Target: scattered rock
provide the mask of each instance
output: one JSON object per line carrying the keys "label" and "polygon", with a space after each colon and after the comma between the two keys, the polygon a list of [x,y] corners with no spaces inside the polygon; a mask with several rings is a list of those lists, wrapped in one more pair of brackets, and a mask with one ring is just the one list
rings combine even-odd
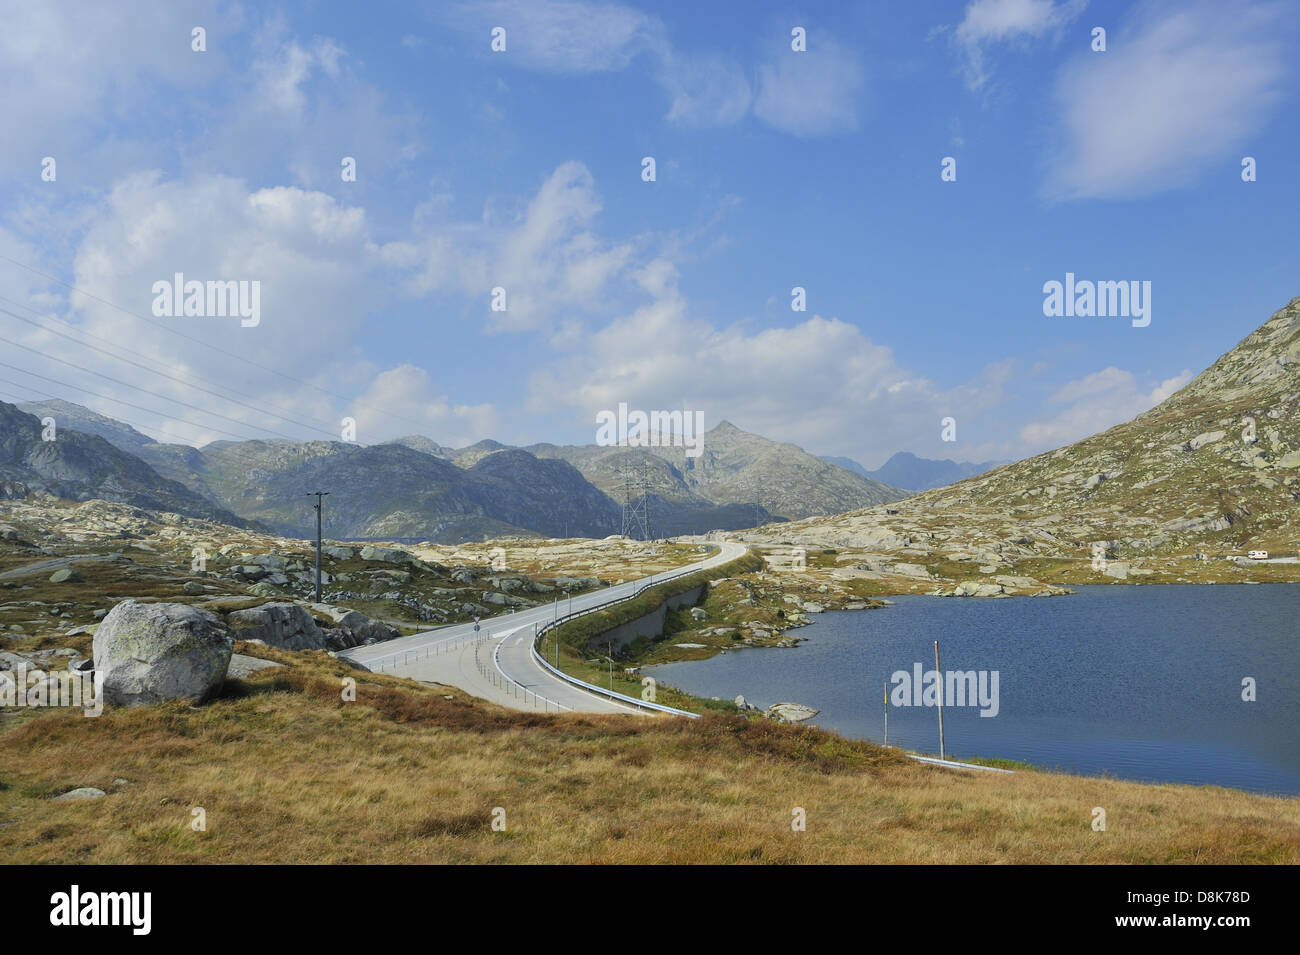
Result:
{"label": "scattered rock", "polygon": [[51,801],[70,801],[94,799],[106,796],[106,792],[100,789],[91,787],[82,787],[62,794],[56,797]]}
{"label": "scattered rock", "polygon": [[782,702],[784,703],[776,703],[769,707],[767,713],[771,716],[786,722],[801,722],[815,717],[821,711],[798,703]]}
{"label": "scattered rock", "polygon": [[283,667],[282,664],[244,654],[233,653],[227,671],[227,677],[237,679],[246,677],[257,671],[268,668]]}
{"label": "scattered rock", "polygon": [[359,557],[365,561],[370,561],[403,564],[410,564],[414,559],[409,553],[393,548],[379,547],[368,545],[361,549]]}

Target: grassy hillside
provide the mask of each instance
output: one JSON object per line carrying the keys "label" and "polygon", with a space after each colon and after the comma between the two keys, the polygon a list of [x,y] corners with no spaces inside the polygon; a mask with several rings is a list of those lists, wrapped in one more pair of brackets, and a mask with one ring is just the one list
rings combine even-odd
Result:
{"label": "grassy hillside", "polygon": [[[293,664],[230,685],[224,697],[199,709],[178,705],[107,712],[96,720],[65,712],[28,713],[0,725],[0,852],[17,863],[781,862],[972,863],[1300,862],[1300,803],[1205,787],[1159,786],[1031,772],[1012,775],[960,773],[918,765],[897,752],[814,729],[720,714],[691,720],[520,714],[468,699],[458,691],[352,671],[322,653],[285,653],[241,645],[239,649]],[[79,786],[97,786],[109,794],[94,801],[55,803],[49,797]],[[358,679],[356,703],[340,701],[343,677]],[[1107,832],[1091,830],[1092,808],[1107,808]],[[793,808],[806,810],[807,831],[791,831]],[[190,829],[195,806],[206,811],[206,832]],[[505,810],[505,832],[490,828],[496,807]]]}

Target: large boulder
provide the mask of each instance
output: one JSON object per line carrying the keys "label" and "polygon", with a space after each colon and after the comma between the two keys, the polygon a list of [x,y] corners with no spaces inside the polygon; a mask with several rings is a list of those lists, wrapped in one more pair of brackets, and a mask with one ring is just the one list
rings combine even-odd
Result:
{"label": "large boulder", "polygon": [[237,638],[245,640],[259,640],[272,647],[289,650],[323,649],[326,645],[326,635],[317,625],[310,612],[298,604],[286,602],[273,602],[254,608],[229,613],[229,620],[236,629]]}
{"label": "large boulder", "polygon": [[214,613],[182,604],[168,603],[143,604],[130,599],[116,605],[99,625],[93,640],[94,671],[102,675],[105,701],[115,705],[143,705],[175,699],[205,700],[221,687],[230,661],[235,641],[228,626]]}

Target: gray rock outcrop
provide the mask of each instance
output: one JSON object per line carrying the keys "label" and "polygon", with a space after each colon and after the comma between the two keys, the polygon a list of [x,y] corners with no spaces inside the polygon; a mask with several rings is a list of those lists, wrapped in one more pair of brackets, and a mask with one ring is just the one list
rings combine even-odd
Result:
{"label": "gray rock outcrop", "polygon": [[246,640],[258,640],[272,647],[289,650],[323,649],[326,645],[326,636],[307,609],[297,604],[288,602],[273,602],[254,608],[229,613],[229,620],[236,629],[236,638]]}

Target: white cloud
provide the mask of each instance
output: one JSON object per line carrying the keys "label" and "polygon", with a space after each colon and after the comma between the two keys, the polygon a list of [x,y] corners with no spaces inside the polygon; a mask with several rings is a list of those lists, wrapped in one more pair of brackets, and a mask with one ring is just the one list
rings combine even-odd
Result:
{"label": "white cloud", "polygon": [[[387,283],[371,280],[384,264],[369,236],[364,212],[323,194],[285,187],[251,190],[240,180],[216,176],[165,182],[157,172],[137,174],[118,184],[92,218],[74,259],[73,284],[96,297],[45,287],[45,298],[24,297],[45,318],[64,318],[89,335],[92,346],[118,353],[182,381],[147,373],[87,347],[75,349],[75,362],[124,382],[119,385],[24,352],[22,365],[36,372],[132,402],[159,413],[109,406],[98,408],[163,438],[197,443],[236,434],[272,437],[268,432],[315,438],[337,437],[342,404],[320,390],[344,394],[372,373],[353,340],[369,312],[378,306],[373,289]],[[153,316],[153,282],[169,281],[177,271],[194,280],[255,280],[261,283],[260,325],[244,328],[238,318],[173,318]],[[55,357],[70,357],[68,341],[49,332],[25,329],[22,342]],[[177,407],[160,397],[135,393],[135,387],[224,415],[238,423]],[[68,400],[96,403],[70,390]],[[173,418],[194,420],[199,426],[174,424]],[[227,393],[245,404],[223,399]]]}
{"label": "white cloud", "polygon": [[1020,429],[1019,435],[1025,446],[1034,451],[1066,445],[1106,430],[1131,419],[1157,405],[1188,383],[1193,375],[1188,369],[1143,391],[1133,372],[1110,366],[1099,371],[1067,383],[1049,397],[1047,404],[1064,407],[1048,419],[1027,424]]}
{"label": "white cloud", "polygon": [[739,65],[727,57],[715,54],[710,55],[684,56],[667,52],[659,72],[660,82],[670,95],[671,103],[667,118],[671,121],[700,126],[725,125],[739,121],[749,110],[753,96],[750,84]]}
{"label": "white cloud", "polygon": [[[806,137],[856,127],[857,117],[854,100],[862,84],[862,72],[854,57],[830,40],[819,39],[807,53],[772,59],[760,69],[758,97],[744,67],[733,57],[718,51],[686,51],[673,44],[662,21],[623,4],[562,0],[545,4],[522,0],[494,0],[484,3],[447,6],[436,15],[460,30],[470,43],[481,43],[484,55],[501,57],[501,63],[551,73],[582,75],[628,69],[642,56],[649,62],[649,73],[668,95],[667,120],[693,126],[729,125],[740,121],[754,106],[755,115],[779,129]],[[506,53],[489,54],[490,31],[498,25],[506,29]]]}
{"label": "white cloud", "polygon": [[230,102],[217,114],[211,135],[205,135],[187,158],[194,170],[257,177],[266,173],[278,180],[287,167],[295,184],[310,189],[338,187],[342,157],[356,160],[357,183],[350,188],[360,191],[421,152],[420,115],[394,102],[368,78],[363,64],[353,60],[344,46],[334,39],[317,36],[305,41],[294,35],[283,20],[276,18],[261,26],[251,36],[252,59],[247,77],[232,84]]}
{"label": "white cloud", "polygon": [[[210,171],[253,178],[269,169],[278,177],[287,166],[299,185],[310,187],[339,180],[339,161],[344,154],[358,158],[363,182],[411,156],[419,147],[415,116],[392,107],[381,91],[353,66],[340,42],[324,37],[298,40],[281,17],[250,25],[243,5],[216,0],[167,5],[145,0],[79,5],[74,12],[59,5],[0,0],[0,128],[5,129],[5,148],[0,151],[0,175],[32,192],[70,196],[102,191],[130,173],[180,162],[187,173]],[[52,155],[58,163],[58,187],[40,182],[40,159]],[[205,52],[191,50],[191,29],[201,24],[207,32]],[[158,104],[171,100],[185,104],[159,121]]]}
{"label": "white cloud", "polygon": [[[426,225],[422,237],[386,247],[382,255],[393,265],[418,268],[409,285],[415,294],[449,290],[461,292],[480,304],[487,324],[496,329],[553,328],[572,313],[608,307],[607,294],[611,283],[630,265],[633,244],[605,241],[592,230],[602,205],[590,172],[583,164],[571,161],[559,165],[519,213],[509,216],[490,213],[485,222]],[[506,290],[507,311],[489,312],[491,290],[498,286]]]}
{"label": "white cloud", "polygon": [[952,32],[963,56],[966,81],[971,90],[977,91],[985,87],[991,77],[987,63],[987,51],[992,45],[1018,43],[1059,34],[1063,27],[1077,17],[1086,4],[1086,0],[1063,0],[1059,3],[1052,0],[974,0],[967,7],[963,21]]}
{"label": "white cloud", "polygon": [[754,104],[755,115],[778,130],[798,136],[809,137],[856,130],[859,124],[858,101],[864,86],[864,72],[856,57],[831,39],[818,35],[811,35],[805,52],[794,52],[784,43],[774,56],[759,68],[758,94]]}
{"label": "white cloud", "polygon": [[455,447],[467,445],[496,432],[500,421],[496,410],[490,403],[470,406],[453,404],[446,395],[435,393],[431,376],[423,369],[407,363],[379,373],[349,408],[357,423],[357,440],[364,444],[377,443],[413,433],[438,436],[438,442]]}
{"label": "white cloud", "polygon": [[676,288],[676,271],[669,262],[654,259],[637,276],[655,300],[577,342],[575,350],[533,375],[528,410],[542,414],[570,409],[591,422],[599,410],[616,408],[619,402],[646,409],[690,408],[704,412],[706,429],[727,418],[739,427],[825,453],[847,454],[865,461],[878,461],[900,447],[939,450],[940,418],[954,407],[972,416],[998,403],[1010,369],[1002,362],[959,387],[947,390],[898,366],[890,349],[867,338],[857,326],[835,318],[812,317],[793,326],[750,331],[740,324],[722,327],[689,316],[689,306]]}
{"label": "white cloud", "polygon": [[[59,162],[59,179],[80,184],[101,183],[133,165],[135,145],[122,142],[119,131],[124,119],[155,103],[157,90],[164,86],[188,92],[214,82],[230,65],[221,51],[220,39],[241,26],[240,8],[214,0],[198,0],[193,5],[159,4],[144,0],[127,0],[113,4],[80,4],[74,11],[52,4],[5,0],[0,3],[0,123],[6,143],[0,154],[0,174],[39,184],[40,158],[51,154]],[[191,51],[190,30],[198,23],[208,23],[208,53]],[[150,145],[154,155],[167,146]]]}
{"label": "white cloud", "polygon": [[1149,4],[1110,37],[1106,54],[1082,54],[1063,70],[1056,87],[1061,123],[1056,139],[1062,146],[1052,159],[1046,189],[1054,199],[1125,198],[1181,187],[1217,162],[1239,158],[1244,144],[1260,129],[1280,100],[1278,85],[1286,71],[1287,48],[1276,39],[1276,8],[1233,3],[1197,3],[1175,5]]}
{"label": "white cloud", "polygon": [[305,46],[295,39],[275,44],[253,65],[256,76],[255,101],[300,118],[308,99],[301,88],[317,71],[328,77],[337,77],[344,51],[331,40],[317,37]]}

